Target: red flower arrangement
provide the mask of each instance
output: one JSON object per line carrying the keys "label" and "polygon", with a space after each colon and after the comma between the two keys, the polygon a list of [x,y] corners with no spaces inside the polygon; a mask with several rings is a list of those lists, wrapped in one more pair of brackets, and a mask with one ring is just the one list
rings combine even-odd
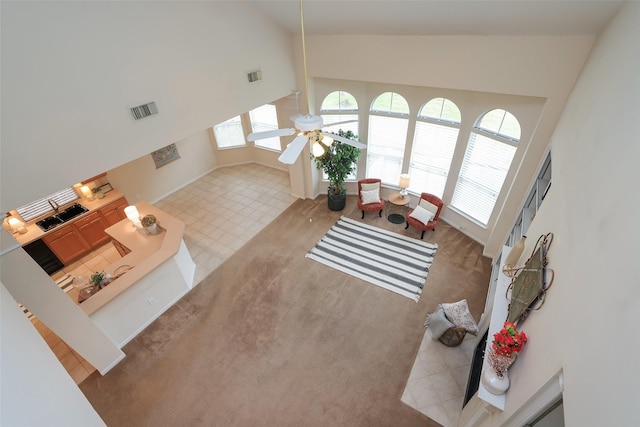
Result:
{"label": "red flower arrangement", "polygon": [[507,357],[511,357],[514,353],[516,354],[521,352],[527,340],[527,335],[523,332],[518,332],[514,323],[506,321],[501,329],[498,333],[494,334],[494,339],[492,345],[492,347],[496,354]]}

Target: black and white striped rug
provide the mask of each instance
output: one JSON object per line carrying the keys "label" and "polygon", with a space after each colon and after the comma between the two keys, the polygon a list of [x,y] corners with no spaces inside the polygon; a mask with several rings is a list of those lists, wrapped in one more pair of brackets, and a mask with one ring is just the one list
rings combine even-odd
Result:
{"label": "black and white striped rug", "polygon": [[342,216],[338,221],[316,245],[307,253],[306,257],[381,287],[412,299],[418,301],[436,252],[437,245],[401,235],[374,227]]}

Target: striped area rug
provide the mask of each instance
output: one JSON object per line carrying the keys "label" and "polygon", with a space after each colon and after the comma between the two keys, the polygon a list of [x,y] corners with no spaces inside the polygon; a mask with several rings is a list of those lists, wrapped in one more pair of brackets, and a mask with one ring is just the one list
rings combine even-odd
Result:
{"label": "striped area rug", "polygon": [[412,299],[418,302],[438,245],[401,235],[374,227],[342,216],[338,221],[316,245],[307,253],[306,257],[381,287]]}

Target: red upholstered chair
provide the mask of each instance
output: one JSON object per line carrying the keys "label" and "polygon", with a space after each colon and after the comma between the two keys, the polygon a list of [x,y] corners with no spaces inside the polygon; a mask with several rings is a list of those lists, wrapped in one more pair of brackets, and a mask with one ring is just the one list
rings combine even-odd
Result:
{"label": "red upholstered chair", "polygon": [[437,224],[444,204],[442,200],[438,197],[432,194],[426,193],[422,193],[418,204],[421,200],[425,200],[436,206],[437,206],[437,211],[434,217],[429,221],[426,224],[415,218],[411,217],[412,212],[413,213],[414,209],[409,210],[406,215],[406,223],[405,230],[410,226],[422,231],[421,239],[423,239],[425,231],[430,230],[434,230]]}
{"label": "red upholstered chair", "polygon": [[[362,212],[362,219],[364,219],[365,212],[372,212],[379,211],[379,216],[381,217],[384,206],[384,199],[380,197],[381,185],[381,179],[375,178],[366,178],[358,181],[358,207]],[[363,197],[362,193],[363,189],[363,184],[365,184],[365,189],[369,185],[378,183],[378,201],[370,203],[363,203]]]}

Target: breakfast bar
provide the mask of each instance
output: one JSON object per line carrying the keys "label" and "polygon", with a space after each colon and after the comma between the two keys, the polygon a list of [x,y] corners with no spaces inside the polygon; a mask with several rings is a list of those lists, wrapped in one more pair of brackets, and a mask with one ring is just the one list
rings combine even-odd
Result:
{"label": "breakfast bar", "polygon": [[89,298],[80,303],[80,307],[92,320],[118,347],[122,347],[183,296],[192,288],[195,271],[195,265],[183,240],[185,225],[182,221],[145,202],[138,202],[136,206],[141,216],[149,214],[156,216],[160,232],[156,234],[149,234],[142,228],[136,227],[126,218],[105,230],[117,247],[126,248],[128,253],[105,269],[105,273],[117,278]]}

